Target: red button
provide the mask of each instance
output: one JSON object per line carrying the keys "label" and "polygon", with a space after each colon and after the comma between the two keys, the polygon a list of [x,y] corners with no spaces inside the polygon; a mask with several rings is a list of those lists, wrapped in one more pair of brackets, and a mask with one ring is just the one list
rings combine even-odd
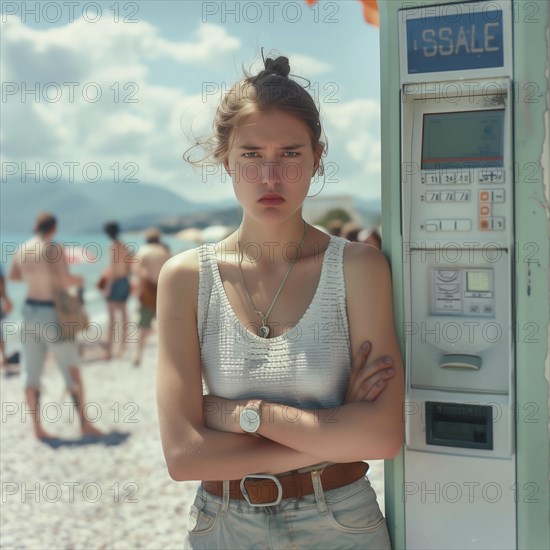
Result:
{"label": "red button", "polygon": [[484,230],[489,228],[489,220],[487,219],[481,219],[479,224],[480,230]]}
{"label": "red button", "polygon": [[490,214],[490,207],[487,205],[481,205],[480,208],[480,216],[489,216]]}
{"label": "red button", "polygon": [[480,201],[489,201],[489,192],[487,191],[480,191],[479,195]]}

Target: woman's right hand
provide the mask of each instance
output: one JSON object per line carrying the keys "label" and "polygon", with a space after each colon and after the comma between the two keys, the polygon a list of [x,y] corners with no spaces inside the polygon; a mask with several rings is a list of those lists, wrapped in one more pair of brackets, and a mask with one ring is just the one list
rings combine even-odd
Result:
{"label": "woman's right hand", "polygon": [[370,402],[376,400],[386,386],[386,381],[394,376],[393,362],[391,358],[385,356],[366,362],[372,348],[371,342],[365,341],[354,358],[351,372],[345,399],[345,403],[364,401]]}

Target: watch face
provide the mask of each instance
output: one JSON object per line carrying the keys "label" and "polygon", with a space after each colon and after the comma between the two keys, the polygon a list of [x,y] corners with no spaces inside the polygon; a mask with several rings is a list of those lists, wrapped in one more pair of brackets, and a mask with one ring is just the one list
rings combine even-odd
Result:
{"label": "watch face", "polygon": [[252,409],[246,409],[242,411],[240,418],[240,424],[242,429],[247,432],[253,433],[257,431],[259,427],[260,423],[260,417],[257,410]]}

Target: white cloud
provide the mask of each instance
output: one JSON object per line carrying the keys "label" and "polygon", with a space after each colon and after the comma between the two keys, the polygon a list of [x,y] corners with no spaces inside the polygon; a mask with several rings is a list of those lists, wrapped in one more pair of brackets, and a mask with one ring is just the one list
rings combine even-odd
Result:
{"label": "white cloud", "polygon": [[[46,29],[34,29],[27,26],[14,16],[7,16],[2,26],[4,52],[2,61],[4,70],[10,70],[9,78],[32,82],[31,76],[42,67],[51,75],[57,67],[62,68],[68,77],[80,78],[83,72],[98,80],[127,79],[142,79],[148,74],[148,66],[143,62],[163,58],[186,64],[210,64],[228,59],[231,54],[240,48],[241,42],[239,38],[231,36],[223,26],[207,23],[198,26],[192,34],[193,40],[176,42],[164,39],[155,26],[141,19],[137,24],[121,24],[104,17],[92,25],[81,18],[67,25]],[[26,64],[19,63],[18,56],[25,56]]]}
{"label": "white cloud", "polygon": [[[74,170],[75,178],[82,177],[82,166],[93,162],[101,167],[104,178],[136,178],[141,182],[158,184],[179,190],[192,200],[205,201],[233,196],[230,181],[216,183],[212,177],[206,182],[182,160],[182,153],[190,146],[189,135],[202,137],[211,133],[213,112],[222,94],[232,83],[222,86],[205,101],[205,95],[194,75],[206,66],[214,74],[224,74],[240,65],[233,59],[242,42],[221,25],[198,23],[194,31],[178,41],[167,40],[154,25],[141,20],[136,24],[115,24],[104,19],[93,25],[82,20],[48,29],[28,27],[15,17],[8,16],[2,27],[1,74],[13,93],[3,98],[1,143],[6,161],[33,163],[78,163]],[[292,73],[308,78],[316,87],[309,91],[320,101],[323,120],[330,144],[329,160],[339,159],[338,183],[326,185],[328,194],[347,192],[364,196],[378,195],[377,185],[365,189],[365,179],[376,182],[380,159],[378,102],[366,99],[332,103],[326,101],[339,98],[338,89],[329,88],[319,75],[331,74],[333,67],[315,57],[289,52]],[[189,72],[189,93],[184,92],[182,85],[159,85],[154,63],[162,63],[176,71]],[[253,73],[260,67],[252,66]]]}
{"label": "white cloud", "polygon": [[334,128],[341,131],[352,131],[364,126],[375,128],[380,125],[380,102],[367,98],[342,102],[326,103],[322,105],[325,121],[329,123]]}
{"label": "white cloud", "polygon": [[177,61],[189,63],[203,63],[210,64],[221,58],[227,59],[228,54],[239,49],[241,41],[237,38],[229,35],[226,29],[222,26],[206,23],[202,25],[193,33],[196,38],[195,42],[172,43],[161,39],[157,40],[151,49],[155,54],[170,56]]}
{"label": "white cloud", "polygon": [[[8,16],[3,26],[2,54],[0,68],[9,93],[3,102],[3,124],[2,141],[5,159],[34,167],[36,162],[66,167],[67,163],[78,163],[74,169],[75,179],[82,177],[82,166],[92,163],[100,165],[104,178],[113,180],[117,170],[119,179],[134,177],[140,181],[174,187],[181,183],[184,163],[181,159],[182,152],[188,147],[183,130],[193,127],[194,132],[200,134],[208,131],[211,124],[211,105],[207,109],[199,94],[187,95],[179,88],[152,84],[150,76],[151,64],[161,59],[173,63],[184,72],[192,64],[202,66],[231,61],[233,52],[240,47],[240,40],[230,35],[224,27],[211,24],[199,25],[189,38],[178,42],[166,40],[153,25],[144,21],[134,24],[116,24],[105,19],[93,24],[78,20],[66,25],[43,30],[26,26],[18,18]],[[63,178],[69,177],[69,168],[64,169]],[[187,187],[188,195],[197,190]]]}
{"label": "white cloud", "polygon": [[[264,57],[274,59],[280,55],[284,55],[290,59],[290,75],[296,75],[300,77],[310,78],[323,73],[328,72],[332,69],[332,66],[316,58],[298,53],[281,53],[277,51],[264,51]],[[263,70],[264,66],[261,56],[250,66],[250,71],[254,74]]]}
{"label": "white cloud", "polygon": [[347,190],[365,198],[378,198],[380,194],[381,149],[380,134],[380,107],[379,102],[366,98],[342,102],[321,104],[324,128],[328,137],[329,147],[329,159],[347,159],[343,162],[338,162],[338,177],[340,185],[345,185]]}
{"label": "white cloud", "polygon": [[300,76],[305,76],[309,78],[324,73],[329,72],[333,67],[318,59],[298,53],[290,53],[291,65],[291,72]]}
{"label": "white cloud", "polygon": [[380,173],[381,151],[381,146],[380,142],[367,132],[363,131],[356,134],[353,139],[346,143],[346,148],[353,160],[357,162],[364,168],[365,172],[378,174]]}

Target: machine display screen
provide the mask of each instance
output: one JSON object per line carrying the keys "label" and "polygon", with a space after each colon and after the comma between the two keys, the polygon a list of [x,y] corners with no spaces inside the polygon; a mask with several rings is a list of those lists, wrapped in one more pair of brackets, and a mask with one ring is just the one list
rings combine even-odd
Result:
{"label": "machine display screen", "polygon": [[492,427],[493,421],[492,406],[455,403],[433,402],[425,401],[426,425],[426,444],[489,450],[493,450],[493,432]]}
{"label": "machine display screen", "polygon": [[490,276],[488,271],[467,271],[467,292],[491,292],[491,281]]}
{"label": "machine display screen", "polygon": [[453,6],[439,7],[443,11],[441,15],[410,18],[406,22],[407,65],[409,74],[502,67],[504,58],[503,23],[502,10],[494,10],[486,9],[482,11],[470,12],[465,5],[458,4]]}
{"label": "machine display screen", "polygon": [[423,122],[423,131],[421,169],[426,170],[440,170],[456,168],[503,167],[504,143],[504,109],[425,114]]}

